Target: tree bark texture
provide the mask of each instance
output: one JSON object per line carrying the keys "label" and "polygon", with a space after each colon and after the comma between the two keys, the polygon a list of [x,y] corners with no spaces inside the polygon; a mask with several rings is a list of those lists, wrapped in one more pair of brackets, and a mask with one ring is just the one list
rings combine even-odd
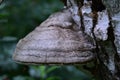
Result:
{"label": "tree bark texture", "polygon": [[102,76],[101,79],[102,80],[120,80],[120,1],[118,0],[82,0],[61,0],[65,3],[66,7],[67,8],[69,9],[72,15],[72,17],[74,21],[78,26],[78,30],[82,30],[84,34],[85,33],[93,38],[96,45],[96,51],[95,55],[96,57],[96,61],[95,65],[98,66],[98,71],[100,75],[98,76]]}

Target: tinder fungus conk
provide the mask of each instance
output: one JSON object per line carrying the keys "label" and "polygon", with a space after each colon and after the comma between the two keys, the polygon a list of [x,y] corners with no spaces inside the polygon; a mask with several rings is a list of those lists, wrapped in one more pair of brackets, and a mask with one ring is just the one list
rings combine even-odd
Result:
{"label": "tinder fungus conk", "polygon": [[[14,52],[13,59],[17,62],[18,62],[26,64],[75,64],[87,62],[93,59],[94,55],[93,56],[93,51],[95,47],[94,48],[93,43],[89,37],[85,35],[80,31],[78,31],[78,32],[70,28],[74,25],[71,25],[71,22],[68,20],[66,19],[70,19],[70,15],[68,12],[64,11],[65,12],[60,12],[59,15],[53,14],[56,16],[51,16],[44,22],[34,30],[30,33],[24,38],[19,41],[16,47],[15,54]],[[65,27],[60,25],[61,23],[67,25],[71,27],[69,28],[63,28]],[[57,21],[55,21],[56,19],[52,19],[56,17],[57,18],[58,18]],[[51,22],[56,22],[58,21],[58,23],[53,23]],[[61,20],[60,18],[62,18],[62,22]],[[59,22],[60,20],[61,22],[60,24]],[[48,23],[50,24],[47,24]]]}

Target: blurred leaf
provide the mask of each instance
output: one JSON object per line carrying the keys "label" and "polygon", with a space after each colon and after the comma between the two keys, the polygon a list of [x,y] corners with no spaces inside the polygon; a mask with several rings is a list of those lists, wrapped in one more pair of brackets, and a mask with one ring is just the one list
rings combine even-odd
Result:
{"label": "blurred leaf", "polygon": [[54,77],[50,77],[45,80],[61,80],[61,78],[60,77],[52,76]]}
{"label": "blurred leaf", "polygon": [[31,77],[21,76],[17,76],[12,79],[14,80],[35,80]]}
{"label": "blurred leaf", "polygon": [[[11,56],[12,58],[12,54],[15,48],[16,42],[17,39],[14,37],[2,37],[4,38],[0,38],[0,65],[1,69],[6,70],[16,69],[17,67],[18,66],[14,63],[13,62]],[[8,68],[8,65],[12,65],[10,66]]]}
{"label": "blurred leaf", "polygon": [[56,69],[60,67],[58,66],[51,66],[53,67],[49,67],[46,72],[47,73],[49,73],[55,70]]}
{"label": "blurred leaf", "polygon": [[40,76],[44,79],[45,78],[47,73],[46,72],[46,66],[39,66],[40,74]]}

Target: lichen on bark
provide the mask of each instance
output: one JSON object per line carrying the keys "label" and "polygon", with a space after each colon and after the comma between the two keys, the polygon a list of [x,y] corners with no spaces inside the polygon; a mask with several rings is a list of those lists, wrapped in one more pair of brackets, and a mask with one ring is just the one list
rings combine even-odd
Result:
{"label": "lichen on bark", "polygon": [[[68,0],[66,1],[76,2],[74,3],[76,4],[72,3],[72,6],[68,6],[69,4],[66,6],[71,9],[72,7],[71,13],[75,15],[73,15],[74,22],[75,20],[76,24],[79,24],[80,28],[82,28],[83,32],[92,37],[94,40],[96,44],[96,52],[97,64],[101,74],[103,78],[101,79],[104,80],[120,80],[120,75],[119,77],[120,71],[120,18],[120,1],[118,0],[81,0],[81,2],[77,2],[77,0]],[[76,17],[74,17],[74,16],[78,16]],[[106,9],[105,7],[106,5]],[[104,74],[103,72],[104,70]],[[76,11],[78,12],[75,12]]]}
{"label": "lichen on bark", "polygon": [[104,3],[108,9],[111,16],[111,19],[112,25],[114,29],[114,30],[115,42],[114,40],[117,50],[117,52],[120,58],[120,0],[109,0],[111,1],[107,0],[103,0]]}

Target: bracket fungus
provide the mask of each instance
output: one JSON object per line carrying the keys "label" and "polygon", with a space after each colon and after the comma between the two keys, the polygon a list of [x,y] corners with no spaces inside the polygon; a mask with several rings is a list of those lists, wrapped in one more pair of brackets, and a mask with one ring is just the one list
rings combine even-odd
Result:
{"label": "bracket fungus", "polygon": [[15,60],[17,62],[25,64],[75,64],[84,63],[90,61],[94,58],[94,54],[93,52],[95,48],[94,44],[92,39],[81,31],[79,31],[75,30],[75,27],[77,27],[72,19],[71,14],[69,11],[70,10],[64,10],[61,12],[59,12],[52,15],[39,26],[25,37],[19,41],[16,47],[15,52],[13,55],[13,60]]}

